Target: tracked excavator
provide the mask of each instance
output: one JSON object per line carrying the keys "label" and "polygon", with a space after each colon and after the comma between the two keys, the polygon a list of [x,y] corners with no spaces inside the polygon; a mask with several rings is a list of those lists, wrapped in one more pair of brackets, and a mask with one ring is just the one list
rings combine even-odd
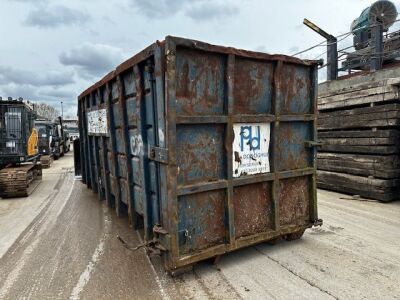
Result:
{"label": "tracked excavator", "polygon": [[38,135],[37,130],[34,125],[36,115],[32,104],[23,100],[22,98],[16,99],[9,98],[4,101],[0,96],[0,197],[5,198],[21,197],[28,196],[40,184],[42,177],[42,169],[41,165],[38,161],[39,157],[38,144]]}

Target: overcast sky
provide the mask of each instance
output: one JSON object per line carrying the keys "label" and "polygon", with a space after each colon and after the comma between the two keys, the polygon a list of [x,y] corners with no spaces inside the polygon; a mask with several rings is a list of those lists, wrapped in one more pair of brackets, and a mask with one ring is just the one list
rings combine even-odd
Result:
{"label": "overcast sky", "polygon": [[[235,47],[272,53],[281,53],[290,55],[322,41],[321,37],[302,24],[303,18],[308,18],[330,33],[336,35],[348,32],[351,23],[373,0],[242,0],[85,0],[0,0],[1,23],[0,32],[0,97],[22,97],[26,99],[51,103],[60,109],[60,101],[64,102],[64,114],[76,115],[76,99],[78,94],[120,63],[156,40],[161,40],[167,35],[180,36]],[[315,58],[326,50],[320,47],[303,55],[304,58]],[[343,46],[350,45],[351,37],[342,42]],[[400,2],[394,1],[399,8]]]}

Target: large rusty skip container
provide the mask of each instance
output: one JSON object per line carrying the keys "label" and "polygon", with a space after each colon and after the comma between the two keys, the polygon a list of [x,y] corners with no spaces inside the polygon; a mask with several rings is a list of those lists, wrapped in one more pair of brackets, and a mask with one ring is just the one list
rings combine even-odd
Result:
{"label": "large rusty skip container", "polygon": [[305,229],[318,224],[316,193],[316,127],[317,65],[315,61],[305,61],[281,55],[271,55],[212,45],[198,41],[168,36],[164,41],[155,43],[122,64],[79,96],[80,144],[83,182],[111,206],[115,206],[118,214],[126,210],[134,229],[141,228],[148,245],[162,250],[166,270],[171,271],[236,249],[281,237],[291,239],[300,237]]}

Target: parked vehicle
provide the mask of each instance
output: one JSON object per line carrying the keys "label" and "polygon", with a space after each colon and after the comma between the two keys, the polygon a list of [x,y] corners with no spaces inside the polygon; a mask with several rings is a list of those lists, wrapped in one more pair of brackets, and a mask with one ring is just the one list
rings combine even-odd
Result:
{"label": "parked vehicle", "polygon": [[31,104],[27,102],[24,102],[22,98],[15,100],[11,98],[4,100],[0,99],[0,197],[15,197],[28,196],[37,186],[41,182],[42,176],[42,170],[41,165],[37,163],[39,157],[38,144],[38,132],[34,126],[34,122],[36,115]]}
{"label": "parked vehicle", "polygon": [[65,119],[67,120],[63,120],[64,130],[68,132],[70,137],[70,140],[71,142],[78,138],[79,138],[78,120],[72,119]]}
{"label": "parked vehicle", "polygon": [[39,153],[43,155],[51,155],[52,153],[52,148],[51,146],[52,142],[52,138],[54,134],[54,124],[50,121],[43,119],[39,119],[35,121],[35,127],[38,131],[38,135]]}
{"label": "parked vehicle", "polygon": [[64,131],[62,123],[62,118],[61,116],[56,118],[53,122],[55,127],[53,138],[53,142],[52,147],[54,147],[54,153],[53,151],[54,159],[56,160],[63,156],[64,156],[65,151],[64,150]]}
{"label": "parked vehicle", "polygon": [[79,130],[76,126],[76,128],[72,128],[64,129],[68,132],[70,139],[71,143],[72,142],[77,139],[79,139]]}
{"label": "parked vehicle", "polygon": [[110,205],[115,205],[118,214],[125,208],[136,230],[143,227],[143,237],[149,251],[163,255],[166,270],[170,271],[250,245],[283,237],[289,240],[300,238],[307,228],[321,224],[317,211],[315,175],[316,129],[317,62],[303,60],[281,55],[272,55],[212,45],[198,41],[168,36],[164,41],[153,44],[124,63],[81,94],[78,103],[82,173],[82,181]]}
{"label": "parked vehicle", "polygon": [[53,139],[55,134],[55,127],[56,127],[54,123],[48,120],[44,119],[37,119],[35,122],[35,127],[38,132],[38,140],[40,159],[42,166],[46,168],[50,166],[53,160],[53,156],[55,151]]}
{"label": "parked vehicle", "polygon": [[64,129],[63,133],[64,135],[64,153],[68,153],[70,150],[70,136],[67,130]]}

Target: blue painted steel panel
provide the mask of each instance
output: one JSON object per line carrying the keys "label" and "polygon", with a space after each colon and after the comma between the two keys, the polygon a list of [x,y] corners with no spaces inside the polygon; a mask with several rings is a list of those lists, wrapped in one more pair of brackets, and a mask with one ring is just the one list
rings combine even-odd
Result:
{"label": "blue painted steel panel", "polygon": [[226,66],[226,57],[218,54],[195,51],[190,49],[182,48],[176,55],[176,96],[177,100],[176,105],[176,110],[178,114],[195,115],[213,115],[222,114],[224,110],[224,105],[225,91],[224,82]]}
{"label": "blue painted steel panel", "polygon": [[283,82],[279,101],[277,103],[280,114],[308,114],[312,113],[313,104],[311,91],[312,79],[309,75],[310,69],[309,67],[294,65],[295,64],[290,64],[284,67],[282,74]]}
{"label": "blue painted steel panel", "polygon": [[312,167],[313,157],[312,149],[305,147],[305,141],[309,141],[312,140],[312,127],[310,127],[309,122],[285,122],[280,125],[279,133],[281,138],[278,141],[278,170],[283,171],[297,169],[303,169],[308,167]]}
{"label": "blue painted steel panel", "polygon": [[131,95],[129,96],[135,96],[136,92],[136,87],[135,80],[133,72],[128,72],[130,73],[125,73],[123,76],[124,88],[125,88],[124,92],[125,96]]}
{"label": "blue painted steel panel", "polygon": [[234,111],[242,114],[246,113],[253,114],[270,114],[273,94],[272,80],[274,67],[273,63],[268,63],[241,58],[237,58],[235,61],[235,73],[240,73],[242,76],[235,76],[234,89],[235,98],[234,107]]}
{"label": "blue painted steel panel", "polygon": [[121,103],[117,102],[113,104],[113,113],[115,125],[115,127],[120,127],[122,126],[123,112],[121,111],[120,104]]}
{"label": "blue painted steel panel", "polygon": [[226,178],[226,158],[224,154],[224,143],[225,139],[224,132],[224,125],[220,124],[213,125],[207,124],[202,125],[198,124],[194,125],[180,125],[177,127],[176,142],[177,155],[178,175],[178,184],[192,184],[198,182],[204,182],[213,181]]}
{"label": "blue painted steel panel", "polygon": [[226,225],[226,192],[223,190],[213,190],[213,191],[182,196],[178,200],[179,206],[178,211],[179,217],[179,237],[180,253],[187,254],[202,249],[225,243],[226,241],[226,233],[225,229]]}

